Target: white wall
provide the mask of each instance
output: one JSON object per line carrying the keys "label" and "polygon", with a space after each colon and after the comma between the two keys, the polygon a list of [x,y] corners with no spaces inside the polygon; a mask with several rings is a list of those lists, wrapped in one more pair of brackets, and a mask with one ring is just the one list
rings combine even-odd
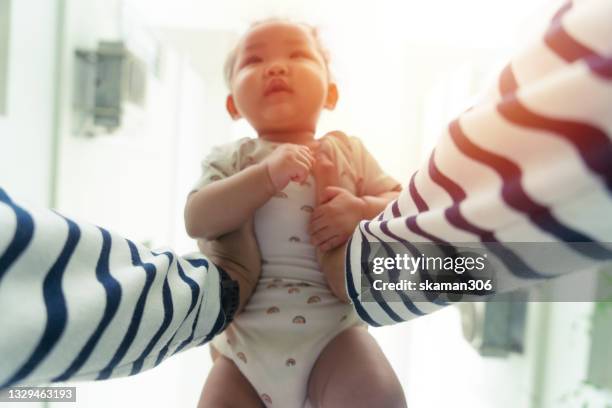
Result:
{"label": "white wall", "polygon": [[121,39],[121,3],[117,0],[104,0],[86,1],[66,0],[65,37],[62,58],[62,91],[59,112],[60,116],[57,205],[64,213],[110,228],[135,240],[156,245],[167,244],[173,227],[170,217],[175,198],[170,194],[174,184],[174,140],[176,128],[176,107],[178,99],[178,84],[181,66],[181,60],[171,53],[166,54],[162,78],[158,80],[150,73],[148,77],[146,108],[142,111],[136,108],[124,110],[124,125],[116,132],[91,138],[75,134],[74,118],[72,114],[72,102],[74,67],[74,52],[77,48],[95,50],[100,40],[115,41]]}
{"label": "white wall", "polygon": [[[213,142],[217,144],[229,132],[220,124],[211,127],[217,115],[212,105],[207,86],[185,59],[164,38],[163,67],[160,78],[149,75],[145,108],[140,110],[132,106],[125,112],[124,125],[116,132],[89,138],[74,134],[74,117],[71,111],[74,68],[73,52],[76,48],[95,49],[99,40],[124,40],[125,8],[120,0],[66,0],[62,70],[62,91],[60,107],[59,171],[57,197],[58,207],[63,213],[107,227],[136,241],[149,243],[153,246],[171,246],[181,252],[195,247],[183,231],[182,210],[188,190],[197,179],[200,161]],[[210,366],[207,347],[201,347],[181,354],[155,369],[137,376],[102,382],[78,383],[77,407],[89,408],[117,406],[194,406]],[[129,22],[148,35],[153,35],[137,14],[129,14]],[[214,45],[214,34],[208,41]]]}
{"label": "white wall", "polygon": [[30,202],[41,205],[49,205],[52,185],[52,157],[56,63],[56,25],[58,4],[56,0],[12,0],[11,11],[7,98],[7,115],[0,115],[0,184],[14,195]]}
{"label": "white wall", "polygon": [[[12,0],[10,7],[10,31],[9,36],[6,111],[4,115],[0,114],[0,187],[4,188],[14,197],[29,203],[47,206],[51,204],[52,190],[54,121],[56,88],[55,83],[56,74],[58,2],[54,0]],[[41,403],[2,403],[8,408],[39,408],[45,405]]]}
{"label": "white wall", "polygon": [[[532,305],[529,309],[525,339],[525,349],[522,354],[514,353],[505,358],[491,357],[482,357],[463,337],[459,311],[453,307],[447,308],[417,320],[404,327],[393,328],[394,333],[386,333],[381,341],[391,346],[386,352],[398,373],[408,400],[408,405],[416,407],[438,407],[451,406],[477,408],[500,407],[498,408],[535,407],[532,403],[536,392],[534,380],[538,373],[537,357],[541,350],[539,340],[543,315],[539,305]],[[408,351],[404,359],[397,361],[393,357],[402,344],[407,344]]]}
{"label": "white wall", "polygon": [[227,51],[233,42],[234,36],[231,32],[222,30],[198,30],[160,29],[159,31],[163,39],[178,52],[185,56],[186,61],[185,68],[181,71],[180,90],[180,98],[178,102],[177,132],[174,138],[176,153],[176,191],[175,195],[176,207],[174,214],[174,237],[175,249],[179,252],[185,252],[197,249],[193,240],[188,237],[184,230],[183,205],[188,194],[200,176],[201,169],[200,163],[213,146],[227,143],[235,137],[242,137],[246,135],[232,132],[232,122],[224,107],[227,91],[223,81],[222,65]]}
{"label": "white wall", "polygon": [[[609,330],[596,330],[594,324],[612,327],[612,303],[608,302],[595,303],[589,302],[552,302],[547,304],[547,318],[543,325],[541,332],[545,347],[538,356],[541,367],[541,376],[538,383],[537,408],[612,407],[612,391],[589,382],[589,364],[592,357],[602,363],[607,373],[611,373],[612,353],[610,346]],[[606,284],[612,271],[612,266],[601,268],[600,274],[607,274],[608,278],[603,277],[596,281],[592,281],[592,272],[573,274],[552,283],[550,290],[561,294],[565,288],[573,288],[590,289],[591,284],[594,292]],[[599,336],[598,343],[608,345],[605,351],[590,349],[595,335]],[[590,354],[594,352],[599,352],[594,357]]]}

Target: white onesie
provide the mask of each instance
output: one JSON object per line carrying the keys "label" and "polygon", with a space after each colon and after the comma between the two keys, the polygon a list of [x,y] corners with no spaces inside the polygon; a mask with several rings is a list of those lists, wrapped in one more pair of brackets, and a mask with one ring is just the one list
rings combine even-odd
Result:
{"label": "white onesie", "polygon": [[[310,176],[303,185],[292,182],[256,211],[254,218],[254,229],[262,260],[262,273],[256,289],[244,310],[225,331],[216,337],[212,343],[219,352],[233,360],[258,393],[265,405],[287,408],[302,408],[305,404],[310,373],[323,348],[338,334],[348,328],[362,323],[352,306],[341,302],[331,292],[319,268],[307,229],[315,203],[314,177]],[[357,139],[350,140],[342,134],[326,135],[330,152],[345,180],[344,187],[356,193],[371,184],[370,190],[390,191],[398,183],[383,173]],[[216,148],[203,163],[203,175],[196,188],[234,173],[262,160],[280,144],[258,139],[242,139],[236,142]],[[342,153],[337,146],[344,146]]]}
{"label": "white onesie", "polygon": [[285,190],[271,199],[255,213],[255,231],[262,257],[262,274],[255,291],[245,309],[227,330],[213,340],[213,345],[223,354],[232,359],[268,406],[302,408],[305,402],[309,376],[312,368],[322,350],[339,332],[360,322],[352,306],[341,302],[331,293],[317,264],[314,247],[309,242],[307,228],[315,200],[314,181],[311,176],[305,184],[290,183]]}

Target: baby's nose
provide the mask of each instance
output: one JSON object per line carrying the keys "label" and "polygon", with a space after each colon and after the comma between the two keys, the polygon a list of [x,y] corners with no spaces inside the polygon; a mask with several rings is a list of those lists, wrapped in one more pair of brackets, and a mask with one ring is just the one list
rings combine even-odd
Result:
{"label": "baby's nose", "polygon": [[284,64],[277,62],[273,62],[267,67],[266,71],[266,75],[271,76],[287,75],[287,68]]}

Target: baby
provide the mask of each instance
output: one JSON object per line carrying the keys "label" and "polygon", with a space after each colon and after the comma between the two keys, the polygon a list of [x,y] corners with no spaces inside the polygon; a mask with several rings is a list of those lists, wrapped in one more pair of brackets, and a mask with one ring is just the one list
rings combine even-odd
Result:
{"label": "baby", "polygon": [[[360,220],[375,217],[398,193],[400,185],[384,173],[359,140],[335,131],[315,141],[316,124],[323,109],[334,109],[338,96],[337,86],[330,80],[327,58],[315,30],[308,26],[280,20],[269,20],[252,26],[241,39],[226,63],[226,75],[231,92],[225,106],[233,119],[245,118],[258,134],[256,139],[245,138],[216,148],[203,162],[203,175],[187,201],[185,213],[187,232],[199,240],[200,248],[240,283],[240,312],[226,330],[214,339],[211,347],[214,363],[202,392],[199,407],[255,407],[263,405],[287,408],[302,408],[307,400],[313,406],[340,407],[404,407],[405,401],[400,384],[384,354],[360,321],[352,306],[346,303],[341,253],[337,247],[346,241]],[[248,303],[249,288],[257,285]]]}

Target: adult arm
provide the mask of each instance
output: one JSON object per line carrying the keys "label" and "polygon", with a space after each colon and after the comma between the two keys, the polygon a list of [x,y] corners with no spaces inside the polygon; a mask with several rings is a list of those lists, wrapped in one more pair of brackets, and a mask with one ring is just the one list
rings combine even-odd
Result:
{"label": "adult arm", "polygon": [[72,380],[98,380],[135,374],[158,365],[161,361],[178,352],[207,342],[225,326],[226,317],[221,307],[222,296],[219,270],[201,255],[180,257],[170,250],[154,251],[97,226],[69,219],[51,210],[27,207],[11,199],[6,192],[0,189],[0,312],[0,389],[17,384],[33,384]]}
{"label": "adult arm", "polygon": [[[612,240],[612,145],[612,32],[609,22],[612,17],[612,2],[592,0],[566,4],[554,17],[544,35],[512,60],[503,70],[488,97],[451,122],[429,158],[413,176],[397,200],[391,203],[377,219],[360,223],[346,248],[346,270],[344,291],[364,321],[375,326],[395,324],[435,311],[449,303],[423,301],[424,293],[405,291],[401,303],[371,296],[372,276],[365,258],[383,242],[397,242],[408,247],[425,242],[447,247],[472,242],[497,248],[492,254],[507,270],[512,282],[502,289],[507,290],[529,285],[563,273],[598,267],[612,259],[609,244]],[[511,242],[557,242],[562,256],[553,258],[537,257],[528,259],[513,251]]]}

